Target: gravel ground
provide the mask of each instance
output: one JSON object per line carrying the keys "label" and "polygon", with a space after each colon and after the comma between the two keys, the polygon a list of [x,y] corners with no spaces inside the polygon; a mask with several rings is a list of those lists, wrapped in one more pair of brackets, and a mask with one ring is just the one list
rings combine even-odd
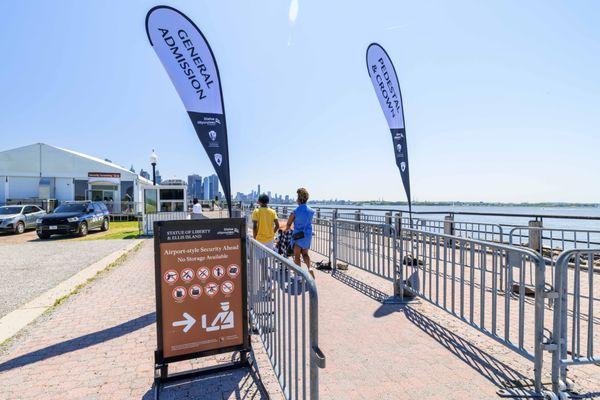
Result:
{"label": "gravel ground", "polygon": [[6,233],[4,232],[0,233],[0,246],[8,245],[13,244],[18,244],[33,241],[39,241],[38,237],[35,230],[31,230],[19,235],[11,233]]}
{"label": "gravel ground", "polygon": [[81,270],[109,254],[127,246],[130,242],[122,240],[79,241],[60,241],[44,242],[40,241],[15,244],[0,245],[0,318],[23,304],[55,286]]}

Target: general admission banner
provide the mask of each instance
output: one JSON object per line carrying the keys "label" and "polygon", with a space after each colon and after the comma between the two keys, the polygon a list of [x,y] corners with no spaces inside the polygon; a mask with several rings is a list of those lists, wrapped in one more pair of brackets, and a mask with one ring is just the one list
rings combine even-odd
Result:
{"label": "general admission banner", "polygon": [[163,65],[183,102],[197,134],[209,157],[220,181],[231,215],[231,200],[230,173],[227,132],[224,105],[218,68],[212,51],[206,39],[193,21],[176,9],[166,6],[158,6],[151,9],[146,16],[146,29],[149,41]]}

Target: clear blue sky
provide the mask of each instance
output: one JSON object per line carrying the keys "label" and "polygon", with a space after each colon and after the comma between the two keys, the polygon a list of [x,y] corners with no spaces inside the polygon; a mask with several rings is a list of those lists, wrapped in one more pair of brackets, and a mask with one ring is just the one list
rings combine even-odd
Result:
{"label": "clear blue sky", "polygon": [[[298,0],[298,13],[294,25],[289,20],[289,1],[257,1],[168,1],[195,21],[210,41],[220,68],[229,129],[233,192],[247,192],[259,182],[266,191],[293,193],[298,186],[306,186],[314,198],[332,198],[405,200],[400,177],[394,162],[390,135],[366,71],[364,50],[374,40],[385,46],[394,62],[403,92],[410,159],[413,200],[543,201],[599,201],[600,141],[600,1],[389,1],[363,2]],[[1,5],[0,124],[1,150],[42,141],[115,161],[122,165],[148,168],[150,149],[156,148],[163,178],[213,172],[177,94],[145,36],[144,17],[155,1],[2,1]]]}

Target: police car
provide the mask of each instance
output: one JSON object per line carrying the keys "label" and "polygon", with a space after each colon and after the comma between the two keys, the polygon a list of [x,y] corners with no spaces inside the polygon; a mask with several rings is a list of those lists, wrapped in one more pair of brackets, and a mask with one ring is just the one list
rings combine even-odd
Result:
{"label": "police car", "polygon": [[98,229],[105,231],[109,229],[109,212],[105,204],[101,202],[84,201],[86,202],[68,202],[63,204],[58,207],[51,213],[37,219],[37,226],[36,231],[40,239],[46,239],[55,234],[70,234],[80,236],[86,236],[90,229]]}

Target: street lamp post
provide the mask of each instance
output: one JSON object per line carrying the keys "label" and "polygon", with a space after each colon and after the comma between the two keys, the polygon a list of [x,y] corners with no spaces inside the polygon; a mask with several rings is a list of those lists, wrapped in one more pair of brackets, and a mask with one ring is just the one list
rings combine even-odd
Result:
{"label": "street lamp post", "polygon": [[152,166],[153,185],[156,185],[156,166],[158,159],[158,157],[153,148],[152,153],[150,156],[150,162]]}

